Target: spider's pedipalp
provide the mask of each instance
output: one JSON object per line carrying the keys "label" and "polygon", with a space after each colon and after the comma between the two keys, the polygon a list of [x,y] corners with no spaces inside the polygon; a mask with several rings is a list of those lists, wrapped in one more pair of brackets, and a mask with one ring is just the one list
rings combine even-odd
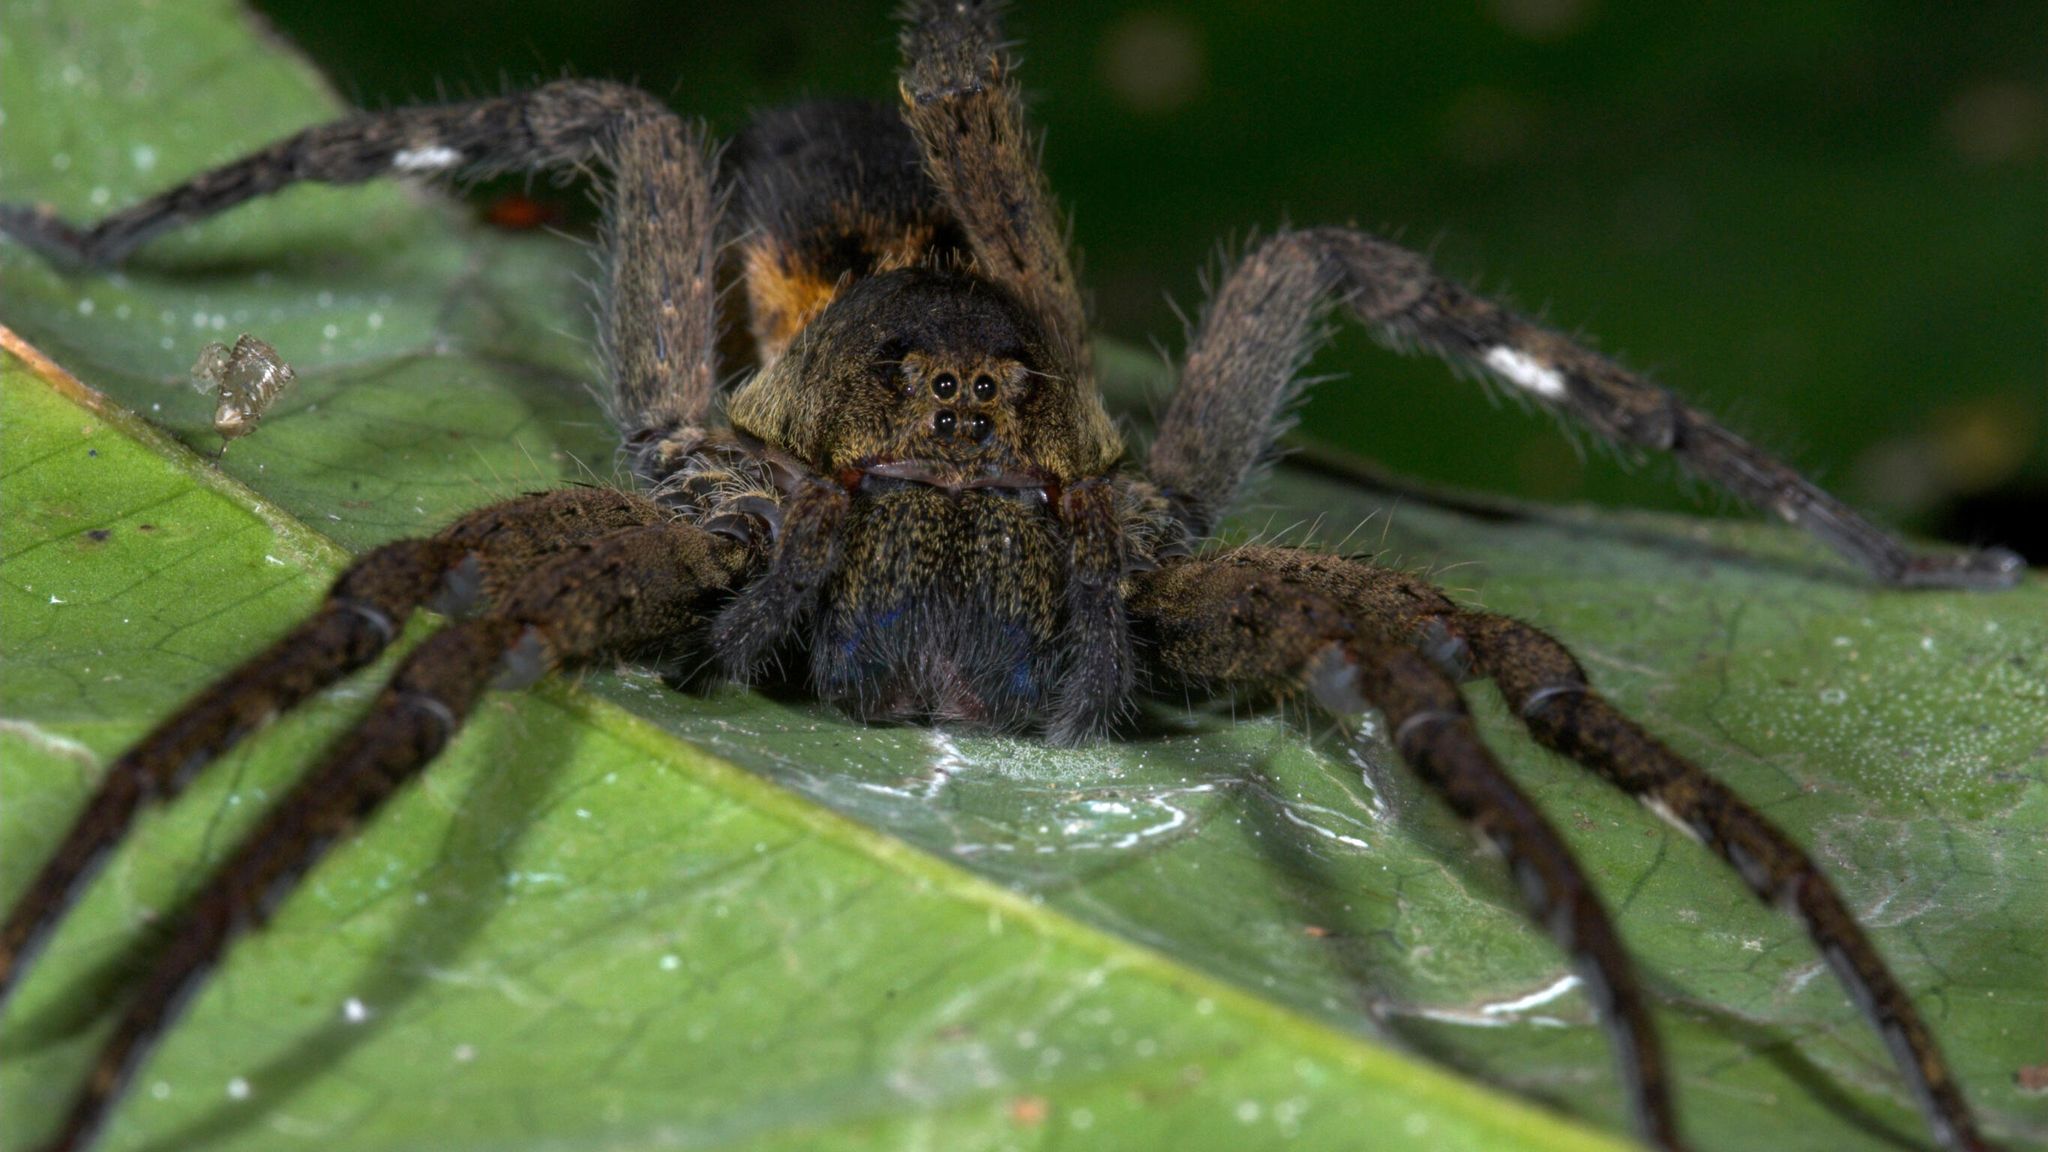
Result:
{"label": "spider's pedipalp", "polygon": [[1779,906],[1797,920],[1883,1040],[1943,1148],[1956,1152],[1984,1152],[1989,1149],[1930,1030],[1839,894],[1807,853],[1746,801],[1637,725],[1592,689],[1578,663],[1558,641],[1530,625],[1498,615],[1461,611],[1449,625],[1467,641],[1478,672],[1490,678],[1537,741],[1582,765],[1650,807],[1722,857],[1762,901]]}
{"label": "spider's pedipalp", "polygon": [[1604,907],[1562,838],[1482,744],[1454,679],[1414,647],[1384,639],[1377,622],[1405,611],[1411,577],[1395,591],[1393,605],[1375,606],[1359,595],[1363,564],[1280,548],[1247,548],[1221,555],[1174,561],[1133,578],[1128,610],[1154,650],[1159,671],[1199,685],[1276,693],[1307,687],[1327,709],[1346,714],[1374,706],[1383,714],[1402,757],[1460,816],[1501,850],[1531,916],[1552,937],[1583,979],[1613,1046],[1637,1130],[1660,1149],[1682,1149],[1659,1040],[1634,971]]}
{"label": "spider's pedipalp", "polygon": [[844,526],[851,501],[843,487],[814,482],[801,489],[780,508],[780,524],[765,571],[737,594],[720,612],[712,628],[710,645],[728,675],[744,682],[774,645],[789,635],[793,625],[812,609],[825,582],[839,565],[844,543]]}
{"label": "spider's pedipalp", "polygon": [[160,951],[153,956],[94,1061],[92,1073],[45,1152],[64,1152],[91,1144],[134,1071],[238,933],[259,923],[318,861],[432,760],[460,728],[485,690],[504,670],[526,676],[694,633],[704,624],[707,601],[738,581],[753,559],[751,548],[727,538],[663,518],[586,540],[507,580],[489,613],[439,631],[407,655],[367,713],[262,819],[179,911]]}
{"label": "spider's pedipalp", "polygon": [[2025,570],[2019,556],[2001,549],[1938,555],[1913,550],[1780,461],[1751,445],[1681,398],[1571,340],[1436,274],[1419,254],[1351,228],[1318,228],[1280,233],[1259,245],[1226,276],[1188,349],[1180,386],[1162,419],[1149,461],[1150,475],[1189,508],[1197,532],[1213,527],[1260,461],[1270,456],[1287,406],[1299,391],[1298,369],[1320,339],[1319,317],[1336,303],[1396,349],[1420,349],[1485,372],[1524,396],[1568,414],[1618,445],[1670,454],[1692,470],[1746,503],[1800,526],[1883,582],[1900,586],[2010,587]]}
{"label": "spider's pedipalp", "polygon": [[1076,743],[1104,731],[1130,696],[1134,679],[1133,658],[1124,602],[1119,585],[1128,565],[1129,545],[1120,522],[1116,487],[1105,481],[1085,481],[1064,491],[1059,512],[1071,538],[1064,611],[1071,663],[1063,670],[1046,733],[1054,743]]}

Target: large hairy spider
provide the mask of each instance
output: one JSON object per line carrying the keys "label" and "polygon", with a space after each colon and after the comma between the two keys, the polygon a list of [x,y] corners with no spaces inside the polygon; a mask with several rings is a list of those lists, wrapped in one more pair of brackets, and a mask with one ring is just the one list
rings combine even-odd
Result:
{"label": "large hairy spider", "polygon": [[[992,4],[918,2],[906,14],[900,106],[815,102],[760,115],[715,162],[700,132],[639,90],[571,80],[505,98],[372,113],[314,127],[81,229],[34,208],[5,208],[0,228],[60,262],[109,267],[157,235],[299,182],[352,183],[390,175],[602,169],[608,201],[604,332],[611,410],[637,490],[569,487],[473,511],[436,535],[378,546],[348,568],[310,619],[190,701],[122,756],[0,927],[0,992],[7,991],[146,801],[168,798],[236,741],[376,658],[423,607],[457,618],[407,655],[359,724],[329,750],[195,893],[138,981],[50,1149],[90,1145],[150,1048],[231,942],[451,741],[486,689],[617,656],[646,655],[748,681],[791,666],[811,691],[859,718],[1026,731],[1063,744],[1106,735],[1139,693],[1281,694],[1299,690],[1340,716],[1376,710],[1414,772],[1502,853],[1531,914],[1575,964],[1608,1030],[1640,1135],[1663,1149],[1684,1146],[1647,1002],[1599,898],[1554,829],[1478,740],[1459,685],[1487,678],[1533,737],[1674,821],[1720,855],[1750,888],[1797,919],[1887,1045],[1944,1149],[1989,1148],[1922,1017],[1813,860],[1746,802],[1606,703],[1562,645],[1529,624],[1463,606],[1420,578],[1364,559],[1275,546],[1205,547],[1219,520],[1272,448],[1326,310],[1337,307],[1386,341],[1471,368],[1623,445],[1667,452],[1733,495],[1804,527],[1888,585],[1991,588],[2015,581],[2020,561],[2001,550],[1940,557],[1913,552],[1692,406],[1564,337],[1435,275],[1418,255],[1348,227],[1287,230],[1260,241],[1222,280],[1181,363],[1179,384],[1143,461],[1131,460],[1098,395],[1084,310],[1056,215],[1039,174]],[[742,317],[721,316],[720,284],[737,283]]]}

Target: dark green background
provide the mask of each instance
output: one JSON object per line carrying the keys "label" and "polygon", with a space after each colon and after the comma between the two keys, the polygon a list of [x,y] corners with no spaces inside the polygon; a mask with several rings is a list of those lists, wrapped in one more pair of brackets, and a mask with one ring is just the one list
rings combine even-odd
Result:
{"label": "dark green background", "polygon": [[[1839,0],[1695,5],[1533,0],[1448,5],[1212,2],[1166,6],[1019,4],[1012,15],[1053,180],[1070,212],[1099,315],[1110,334],[1178,350],[1181,328],[1167,297],[1192,311],[1221,244],[1275,224],[1354,220],[1434,251],[1444,269],[1535,308],[1678,387],[1863,504],[1904,523],[2039,548],[2027,535],[2048,520],[2048,168],[2048,34],[2037,2],[1940,5]],[[572,73],[635,79],[728,132],[753,108],[815,93],[894,94],[890,3],[697,4],[632,0],[449,2],[442,0],[272,0],[262,6],[358,101],[374,106]],[[1625,471],[1598,451],[1582,466],[1567,438],[1426,364],[1400,361],[1351,331],[1313,369],[1345,376],[1318,389],[1303,416],[1306,431],[1417,475],[1530,495],[1684,507],[1699,503],[1661,467]],[[2007,505],[1996,525],[1952,523],[1962,500]]]}

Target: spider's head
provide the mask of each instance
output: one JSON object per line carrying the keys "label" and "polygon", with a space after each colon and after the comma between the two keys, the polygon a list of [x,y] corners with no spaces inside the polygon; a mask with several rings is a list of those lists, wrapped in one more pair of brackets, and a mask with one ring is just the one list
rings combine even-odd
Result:
{"label": "spider's head", "polygon": [[1040,327],[1008,291],[962,271],[909,268],[872,275],[848,286],[796,336],[783,356],[735,392],[729,407],[732,425],[804,460],[828,476],[874,475],[927,482],[950,488],[1045,486],[1103,473],[1121,456],[1122,444],[1091,382],[1064,371]]}

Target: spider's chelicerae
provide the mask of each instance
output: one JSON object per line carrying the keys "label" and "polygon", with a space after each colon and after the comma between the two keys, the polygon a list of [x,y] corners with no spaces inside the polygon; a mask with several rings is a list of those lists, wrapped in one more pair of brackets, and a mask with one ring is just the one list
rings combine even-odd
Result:
{"label": "spider's chelicerae", "polygon": [[612,413],[637,490],[572,487],[473,511],[436,535],[379,546],[353,563],[310,619],[191,701],[123,755],[4,922],[0,989],[8,989],[146,800],[166,798],[240,738],[374,659],[421,608],[457,617],[407,656],[362,721],[328,751],[191,899],[133,990],[51,1149],[89,1145],[181,1002],[237,935],[448,744],[485,689],[624,654],[698,655],[735,680],[793,662],[816,694],[861,718],[1023,730],[1066,744],[1110,733],[1138,692],[1283,693],[1299,689],[1338,715],[1376,709],[1415,772],[1501,851],[1531,914],[1575,963],[1610,1034],[1640,1134],[1659,1148],[1683,1143],[1647,1002],[1600,900],[1550,824],[1478,741],[1459,684],[1489,679],[1531,735],[1692,832],[1759,894],[1797,919],[1884,1040],[1944,1149],[1989,1148],[1922,1017],[1811,858],[1748,804],[1606,703],[1559,643],[1529,624],[1463,606],[1418,577],[1362,559],[1267,545],[1222,549],[1204,543],[1272,446],[1326,311],[1337,308],[1389,343],[1463,364],[1625,446],[1667,452],[1737,497],[1806,528],[1886,584],[1994,588],[2016,580],[2020,562],[2005,552],[1917,554],[1671,393],[1434,273],[1418,255],[1348,227],[1283,231],[1258,242],[1222,280],[1181,363],[1179,384],[1142,459],[1130,457],[1096,390],[1085,314],[1056,214],[1037,168],[992,4],[920,2],[906,15],[900,106],[820,101],[759,115],[716,159],[699,131],[641,91],[570,80],[506,98],[367,114],[312,128],[81,229],[35,208],[0,209],[0,227],[63,264],[114,265],[152,237],[302,181],[346,184],[386,176],[598,169],[608,198],[604,333]]}

